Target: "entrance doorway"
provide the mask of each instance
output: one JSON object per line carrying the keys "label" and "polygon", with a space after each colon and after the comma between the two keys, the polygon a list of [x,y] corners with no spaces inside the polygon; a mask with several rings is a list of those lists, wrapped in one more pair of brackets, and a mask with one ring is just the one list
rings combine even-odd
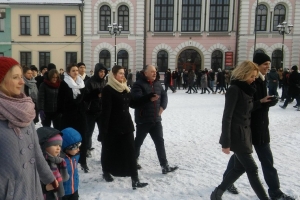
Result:
{"label": "entrance doorway", "polygon": [[199,53],[196,50],[192,49],[187,49],[183,51],[179,54],[177,66],[179,71],[182,71],[184,68],[187,72],[189,69],[193,69],[196,72],[200,70],[201,68],[201,57]]}

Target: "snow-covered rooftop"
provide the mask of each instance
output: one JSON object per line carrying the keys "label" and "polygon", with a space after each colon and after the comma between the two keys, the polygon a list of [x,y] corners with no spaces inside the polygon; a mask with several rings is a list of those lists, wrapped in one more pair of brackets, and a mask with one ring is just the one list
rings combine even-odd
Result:
{"label": "snow-covered rooftop", "polygon": [[80,0],[0,0],[0,4],[80,4],[83,2]]}

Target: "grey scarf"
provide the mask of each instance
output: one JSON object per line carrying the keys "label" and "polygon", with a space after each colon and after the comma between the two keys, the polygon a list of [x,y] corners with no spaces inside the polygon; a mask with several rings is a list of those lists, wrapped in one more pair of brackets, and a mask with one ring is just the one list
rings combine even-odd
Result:
{"label": "grey scarf", "polygon": [[29,80],[25,78],[23,78],[26,86],[28,86],[29,90],[29,95],[35,103],[37,102],[38,90],[36,84],[36,80],[33,78],[32,78]]}

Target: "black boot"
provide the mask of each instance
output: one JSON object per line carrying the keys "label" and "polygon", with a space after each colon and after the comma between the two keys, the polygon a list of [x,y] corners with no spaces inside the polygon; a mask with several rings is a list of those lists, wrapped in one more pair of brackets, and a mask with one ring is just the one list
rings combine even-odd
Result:
{"label": "black boot", "polygon": [[227,188],[227,191],[231,193],[232,194],[239,194],[238,190],[234,185],[233,183],[232,185]]}
{"label": "black boot", "polygon": [[166,174],[170,172],[172,172],[178,169],[178,166],[171,167],[167,164],[168,165],[162,166],[162,174]]}
{"label": "black boot", "polygon": [[142,168],[140,164],[138,162],[138,158],[136,161],[137,165],[136,163],[137,169],[138,170],[140,170]]}
{"label": "black boot", "polygon": [[88,173],[89,169],[87,165],[88,164],[81,164],[81,169],[84,170],[84,173]]}
{"label": "black boot", "polygon": [[222,200],[222,196],[224,192],[224,191],[218,188],[214,188],[216,189],[211,193],[210,199],[213,200]]}
{"label": "black boot", "polygon": [[106,182],[112,182],[114,180],[110,173],[106,172],[103,172],[103,178],[104,178]]}
{"label": "black boot", "polygon": [[133,190],[137,189],[138,188],[142,188],[148,185],[148,183],[141,183],[136,175],[135,177],[131,177],[132,181],[132,186]]}
{"label": "black boot", "polygon": [[203,94],[204,92],[202,87],[201,93],[199,94]]}

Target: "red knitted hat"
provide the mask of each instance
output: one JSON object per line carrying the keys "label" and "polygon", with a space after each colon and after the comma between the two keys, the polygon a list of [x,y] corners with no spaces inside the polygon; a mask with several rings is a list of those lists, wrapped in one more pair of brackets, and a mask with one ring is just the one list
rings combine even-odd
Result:
{"label": "red knitted hat", "polygon": [[15,60],[13,58],[7,57],[0,57],[0,82],[2,81],[6,74],[13,66],[18,65],[20,64]]}

